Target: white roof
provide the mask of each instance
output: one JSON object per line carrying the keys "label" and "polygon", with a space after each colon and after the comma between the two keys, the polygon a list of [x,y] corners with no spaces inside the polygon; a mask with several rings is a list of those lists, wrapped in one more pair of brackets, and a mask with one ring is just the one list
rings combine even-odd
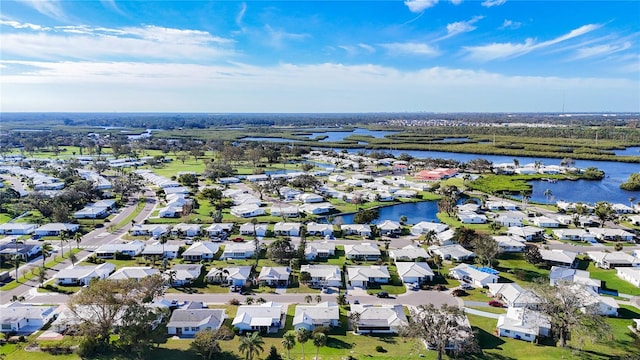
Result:
{"label": "white roof", "polygon": [[380,266],[373,265],[369,266],[348,266],[347,268],[348,280],[367,281],[371,278],[390,278],[390,275],[387,266],[382,265]]}
{"label": "white roof", "polygon": [[330,302],[322,302],[315,305],[296,305],[295,314],[293,321],[293,325],[302,324],[309,324],[320,323],[329,320],[339,320],[339,307],[336,303]]}
{"label": "white roof", "polygon": [[395,259],[399,259],[403,258],[414,259],[421,257],[426,259],[426,258],[430,257],[426,250],[424,248],[415,246],[415,245],[410,244],[400,249],[396,249],[390,250],[390,256]]}
{"label": "white roof", "polygon": [[547,261],[564,263],[569,264],[573,263],[577,255],[577,253],[559,249],[548,250],[544,249],[540,249],[540,254],[543,260]]}
{"label": "white roof", "polygon": [[258,305],[243,305],[238,307],[237,313],[231,325],[243,324],[250,326],[270,326],[274,323],[279,322],[283,313],[283,306],[277,303],[272,302],[268,302]]}
{"label": "white roof", "polygon": [[111,263],[106,262],[99,265],[75,266],[70,268],[62,269],[55,274],[53,278],[60,279],[79,279],[97,277],[101,278],[105,277],[115,270],[115,266]]}
{"label": "white roof", "polygon": [[547,317],[540,313],[535,311],[523,308],[509,307],[506,314],[500,315],[498,319],[497,327],[503,329],[538,336],[540,327],[550,329],[550,324]]}
{"label": "white roof", "polygon": [[322,278],[326,280],[342,280],[341,274],[342,274],[340,267],[336,265],[302,265],[299,272],[307,272],[314,278]]}
{"label": "white roof", "polygon": [[358,244],[348,244],[344,245],[345,255],[381,255],[381,251],[379,249],[377,245],[369,243],[360,243]]}
{"label": "white roof", "polygon": [[396,327],[405,326],[408,324],[406,314],[404,313],[404,309],[402,305],[385,305],[353,304],[355,305],[351,305],[351,312],[355,312],[360,314],[357,323],[359,327],[368,326],[380,326],[387,327],[385,326]]}
{"label": "white roof", "polygon": [[200,256],[204,254],[212,254],[212,255],[217,253],[219,249],[219,244],[208,241],[202,242],[194,242],[188,249],[183,252],[182,256]]}
{"label": "white roof", "polygon": [[396,265],[398,274],[401,278],[412,277],[429,277],[434,276],[434,273],[426,262],[397,262]]}
{"label": "white roof", "polygon": [[110,276],[109,279],[114,280],[139,279],[141,279],[152,275],[159,274],[159,270],[151,267],[122,267]]}
{"label": "white roof", "polygon": [[258,280],[288,280],[290,275],[291,271],[289,267],[268,267],[266,266],[262,268],[258,277]]}

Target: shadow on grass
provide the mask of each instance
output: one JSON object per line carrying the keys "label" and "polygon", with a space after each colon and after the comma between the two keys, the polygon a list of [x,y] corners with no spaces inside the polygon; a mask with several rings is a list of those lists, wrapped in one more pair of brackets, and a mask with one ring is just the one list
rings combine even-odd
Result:
{"label": "shadow on grass", "polygon": [[482,329],[477,327],[473,327],[474,331],[476,334],[479,345],[480,343],[482,349],[501,349],[500,347],[506,342],[499,337],[498,337]]}
{"label": "shadow on grass", "polygon": [[640,318],[640,311],[628,309],[629,308],[620,307],[618,310],[618,318],[625,319],[635,319]]}
{"label": "shadow on grass", "polygon": [[353,348],[353,344],[345,342],[345,341],[333,337],[329,337],[327,341],[327,347],[337,349],[351,349]]}
{"label": "shadow on grass", "polygon": [[[202,357],[193,352],[184,350],[175,349],[157,348],[148,354],[146,358],[150,359],[159,360],[172,360],[176,359],[185,360],[198,360],[202,359]],[[229,351],[225,351],[221,353],[216,353],[215,358],[217,360],[240,360],[241,358],[237,355]],[[122,359],[131,359],[130,355]]]}

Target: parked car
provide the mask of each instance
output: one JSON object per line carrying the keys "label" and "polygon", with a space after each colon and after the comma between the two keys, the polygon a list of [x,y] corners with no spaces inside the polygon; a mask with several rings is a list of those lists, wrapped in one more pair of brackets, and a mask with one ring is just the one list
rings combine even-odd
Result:
{"label": "parked car", "polygon": [[460,286],[461,289],[466,290],[473,290],[474,288],[473,286],[467,283],[462,283]]}
{"label": "parked car", "polygon": [[500,301],[492,300],[493,301],[489,301],[488,304],[490,306],[503,308],[504,306]]}
{"label": "parked car", "polygon": [[379,291],[381,292],[376,293],[376,296],[379,298],[389,298],[389,293],[384,291]]}
{"label": "parked car", "polygon": [[360,304],[359,299],[358,301],[357,299],[353,301],[353,304]]}
{"label": "parked car", "polygon": [[235,237],[237,238],[233,238],[232,241],[235,242],[244,242],[244,238],[240,237]]}

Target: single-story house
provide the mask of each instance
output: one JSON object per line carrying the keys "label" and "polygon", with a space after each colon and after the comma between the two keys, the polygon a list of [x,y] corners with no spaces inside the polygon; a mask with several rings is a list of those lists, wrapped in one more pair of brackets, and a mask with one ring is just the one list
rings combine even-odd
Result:
{"label": "single-story house", "polygon": [[296,305],[295,314],[292,322],[295,331],[301,328],[305,328],[306,330],[311,331],[317,327],[321,326],[326,327],[336,327],[340,326],[339,306],[335,303],[331,302],[323,302],[313,305]]}
{"label": "single-story house", "polygon": [[445,224],[430,222],[422,221],[412,226],[410,231],[412,235],[418,236],[423,235],[431,231],[436,232],[434,233],[438,234],[445,231],[450,227]]}
{"label": "single-story house", "polygon": [[617,316],[619,307],[618,303],[614,298],[602,296],[589,287],[586,287],[576,284],[571,287],[571,289],[576,296],[582,298],[583,302],[586,306],[594,307],[596,312],[597,313],[603,316]]}
{"label": "single-story house", "polygon": [[595,279],[590,278],[590,274],[588,271],[559,266],[553,266],[550,271],[549,277],[550,279],[550,285],[554,286],[560,283],[567,283],[569,284],[574,283],[590,287],[596,292],[600,289],[601,285],[601,280]]}
{"label": "single-story house", "polygon": [[263,266],[258,277],[258,281],[263,282],[270,286],[288,286],[289,280],[291,273],[291,269],[288,267],[275,267]]}
{"label": "single-story house", "polygon": [[294,205],[284,206],[274,205],[269,209],[270,215],[275,216],[281,216],[286,218],[291,217],[297,217],[300,215],[300,211],[299,207]]}
{"label": "single-story house", "polygon": [[182,258],[187,261],[191,261],[212,260],[217,253],[219,249],[219,244],[210,241],[194,242],[189,248],[182,253]]}
{"label": "single-story house", "polygon": [[184,337],[187,336],[194,336],[198,332],[206,329],[217,330],[220,328],[227,316],[225,309],[191,308],[187,308],[185,309],[175,309],[172,313],[168,323],[167,324],[167,333],[172,336]]}
{"label": "single-story house", "polygon": [[144,242],[136,240],[126,243],[119,243],[105,244],[98,247],[95,252],[96,257],[101,258],[115,258],[116,254],[118,253],[130,256],[132,257],[140,255],[143,250],[145,246]]}
{"label": "single-story house", "polygon": [[525,239],[527,241],[533,241],[542,239],[544,233],[544,229],[538,227],[530,226],[519,227],[517,226],[513,226],[508,228],[507,235],[512,236],[518,236]]}
{"label": "single-story house", "polygon": [[71,233],[75,233],[79,228],[79,224],[61,223],[49,223],[39,227],[33,231],[33,235],[38,236],[56,236],[60,235],[60,233],[64,232]]}
{"label": "single-story house", "polygon": [[207,273],[206,278],[207,282],[212,283],[225,283],[230,286],[245,286],[251,274],[252,266],[231,266],[233,267],[217,268],[213,268]]}
{"label": "single-story house", "polygon": [[224,177],[218,179],[218,183],[221,184],[225,185],[228,184],[239,183],[240,181],[241,180],[236,177]]}
{"label": "single-story house", "polygon": [[344,235],[357,235],[365,237],[370,237],[372,233],[370,225],[366,224],[344,224],[340,226],[342,231]]}
{"label": "single-story house", "polygon": [[265,214],[265,209],[260,207],[259,205],[253,204],[244,204],[242,205],[235,206],[230,209],[230,213],[237,217],[246,218],[251,217],[260,216]]}
{"label": "single-story house", "polygon": [[201,264],[175,264],[171,269],[166,271],[166,273],[170,279],[171,286],[183,286],[188,285],[194,282],[200,276],[204,266]]}
{"label": "single-story house", "polygon": [[381,265],[382,266],[372,265],[370,266],[347,266],[347,281],[350,286],[365,288],[372,284],[387,284],[391,279],[387,266]]}
{"label": "single-story house", "polygon": [[587,254],[596,266],[604,269],[608,269],[620,267],[640,267],[640,259],[633,256],[627,253],[620,251],[611,252],[593,251],[588,251]]}
{"label": "single-story house", "polygon": [[401,279],[404,283],[411,284],[416,283],[420,284],[433,280],[434,273],[426,262],[397,262],[396,265],[398,274]]}
{"label": "single-story house", "polygon": [[379,231],[380,235],[384,236],[397,235],[401,233],[402,227],[400,223],[396,221],[386,220],[385,220],[380,223],[376,225]]}
{"label": "single-story house", "polygon": [[513,217],[508,214],[500,214],[500,215],[493,219],[493,221],[501,226],[510,228],[511,227],[522,227],[523,225],[523,218],[521,217]]}
{"label": "single-story house", "polygon": [[493,236],[493,238],[502,252],[524,252],[525,246],[524,239],[516,236]]}
{"label": "single-story house", "polygon": [[506,337],[533,342],[539,337],[545,337],[550,336],[550,330],[551,326],[547,317],[539,312],[524,308],[509,307],[506,314],[499,315],[497,326],[498,335],[502,337]]}
{"label": "single-story house", "polygon": [[21,258],[21,260],[26,261],[33,257],[37,256],[41,254],[41,244],[37,243],[29,243],[25,244],[17,242],[7,243],[0,245],[0,257],[5,261],[13,259],[15,255],[16,256]]}
{"label": "single-story house", "polygon": [[81,209],[75,212],[73,216],[77,219],[99,219],[104,218],[108,216],[111,208],[106,206],[99,206],[97,203],[95,204],[88,205]]}
{"label": "single-story house", "polygon": [[640,287],[640,268],[617,268],[617,276],[622,279],[636,286],[636,287]]}
{"label": "single-story house", "polygon": [[245,235],[252,235],[260,237],[264,237],[266,235],[268,227],[267,224],[259,224],[245,223],[240,226],[240,234]]}
{"label": "single-story house", "polygon": [[284,326],[285,307],[277,303],[271,302],[267,302],[259,305],[242,305],[238,307],[236,315],[231,325],[238,329],[240,333],[247,331],[257,331],[269,333],[275,333]]}
{"label": "single-story house", "polygon": [[428,248],[429,252],[433,255],[438,255],[444,260],[450,260],[461,261],[468,260],[475,257],[475,253],[465,249],[465,248],[458,244],[453,244],[449,245],[439,246],[433,245]]}
{"label": "single-story house", "polygon": [[538,303],[538,298],[530,290],[526,290],[516,283],[489,283],[487,294],[504,303],[510,307],[524,307]]}
{"label": "single-story house", "polygon": [[98,265],[75,266],[58,271],[54,276],[56,284],[61,285],[72,285],[70,286],[88,285],[92,279],[106,279],[109,275],[115,271],[116,267],[111,263],[106,262]]}
{"label": "single-story house", "polygon": [[37,224],[21,223],[12,223],[6,222],[8,223],[0,224],[0,234],[5,235],[28,235],[34,233],[38,226]]}
{"label": "single-story house", "polygon": [[319,203],[306,203],[300,206],[300,210],[308,214],[315,215],[325,214],[330,212],[334,210],[335,208],[331,203],[327,202],[323,202]]}
{"label": "single-story house", "polygon": [[506,210],[510,211],[514,211],[518,209],[518,205],[517,204],[506,201],[487,201],[485,204],[485,208],[492,211]]}
{"label": "single-story house", "polygon": [[325,259],[335,255],[335,243],[330,241],[313,241],[307,243],[305,249],[305,256],[307,260]]}
{"label": "single-story house", "polygon": [[571,229],[559,229],[553,230],[554,236],[560,240],[582,241],[587,242],[596,242],[596,234],[592,233],[587,230],[583,229]]}
{"label": "single-story house", "polygon": [[152,275],[159,274],[159,270],[151,267],[122,267],[112,274],[108,279],[116,281],[122,281],[132,279],[134,279],[138,281],[144,278]]}
{"label": "single-story house", "polygon": [[577,253],[569,251],[558,249],[547,250],[545,249],[540,249],[540,254],[543,260],[550,266],[563,266],[573,268],[577,265],[577,258],[576,260]]}
{"label": "single-story house", "polygon": [[629,242],[633,241],[635,237],[633,233],[627,231],[622,229],[603,228],[591,227],[593,228],[588,228],[589,232],[595,234],[598,239],[604,241],[625,241]]}
{"label": "single-story house", "polygon": [[300,223],[288,222],[279,222],[274,225],[274,230],[273,230],[275,235],[284,236],[300,236]]}
{"label": "single-story house", "polygon": [[404,261],[414,261],[419,258],[426,259],[430,257],[430,256],[424,248],[410,244],[400,249],[394,249],[389,251],[389,255],[395,262]]}
{"label": "single-story house", "polygon": [[311,236],[322,236],[324,237],[333,235],[333,225],[331,224],[321,224],[313,222],[311,222],[307,224],[307,234]]}
{"label": "single-story house", "polygon": [[310,274],[311,278],[309,282],[309,286],[314,288],[327,287],[342,287],[342,272],[339,266],[335,265],[301,265],[300,273],[306,272]]}
{"label": "single-story house", "polygon": [[218,236],[224,233],[228,234],[230,233],[232,229],[234,224],[232,223],[214,223],[205,229],[206,233],[207,231],[208,236],[213,237]]}
{"label": "single-story house", "polygon": [[419,172],[415,175],[416,181],[434,181],[447,179],[453,177],[455,177],[458,173],[457,169],[445,168],[437,168],[433,169],[423,170]]}
{"label": "single-story house", "polygon": [[303,203],[319,203],[324,201],[323,197],[317,194],[309,193],[306,193],[298,195],[298,200],[302,202]]}
{"label": "single-story house", "polygon": [[487,268],[478,268],[474,266],[466,264],[460,264],[453,268],[449,270],[449,274],[454,278],[464,282],[470,283],[478,287],[485,287],[491,283],[497,283],[499,278],[496,271],[491,269],[485,270]]}
{"label": "single-story house", "polygon": [[459,219],[461,223],[466,224],[482,224],[486,223],[487,219],[488,218],[484,215],[475,213],[476,212],[458,212],[456,216]]}
{"label": "single-story house", "polygon": [[155,257],[156,256],[160,258],[173,259],[177,258],[180,249],[180,245],[172,243],[161,244],[155,241],[153,244],[145,246],[140,255],[143,256]]}
{"label": "single-story house", "polygon": [[15,332],[21,335],[29,335],[39,330],[50,321],[54,319],[56,307],[43,305],[39,306],[17,302],[13,302],[0,308],[0,332],[5,333],[10,333]]}
{"label": "single-story house", "polygon": [[129,233],[134,236],[151,236],[157,238],[164,234],[169,233],[170,229],[170,226],[165,224],[135,224],[129,229]]}
{"label": "single-story house", "polygon": [[365,243],[352,244],[348,244],[344,245],[345,255],[347,259],[359,260],[363,260],[374,261],[380,258],[381,252],[377,245],[372,243],[364,242]]}
{"label": "single-story house", "polygon": [[357,334],[379,334],[398,333],[400,329],[404,328],[408,325],[408,321],[402,305],[397,304],[393,305],[389,304],[380,305],[361,304],[351,305],[351,311],[359,314],[355,322],[354,327]]}
{"label": "single-story house", "polygon": [[544,216],[540,216],[538,217],[534,217],[531,221],[534,225],[545,228],[557,228],[560,226],[560,222],[558,220],[554,219]]}
{"label": "single-story house", "polygon": [[230,242],[225,244],[221,259],[246,259],[255,256],[255,246],[253,242]]}
{"label": "single-story house", "polygon": [[192,224],[180,223],[175,225],[171,229],[171,234],[175,236],[180,236],[193,237],[201,235],[201,225],[197,224]]}

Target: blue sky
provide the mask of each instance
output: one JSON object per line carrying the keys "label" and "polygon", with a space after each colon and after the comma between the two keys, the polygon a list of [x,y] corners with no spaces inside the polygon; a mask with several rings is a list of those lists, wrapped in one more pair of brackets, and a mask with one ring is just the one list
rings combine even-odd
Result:
{"label": "blue sky", "polygon": [[640,1],[401,0],[393,1],[216,1],[2,0],[0,20],[0,78],[2,111],[73,111],[262,112],[557,112],[564,110],[568,112],[640,112]]}

